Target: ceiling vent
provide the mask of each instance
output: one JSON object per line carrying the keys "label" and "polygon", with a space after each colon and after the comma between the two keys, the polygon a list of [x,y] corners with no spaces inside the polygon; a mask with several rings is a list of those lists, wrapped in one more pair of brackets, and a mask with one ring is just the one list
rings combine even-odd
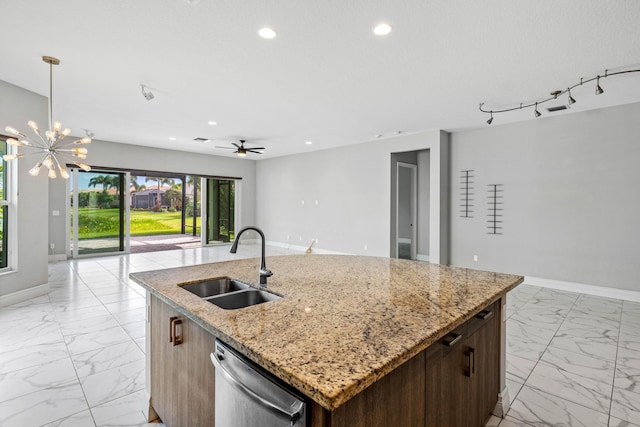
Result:
{"label": "ceiling vent", "polygon": [[558,105],[560,106],[555,106],[547,108],[548,112],[555,112],[565,110],[569,108],[565,105]]}
{"label": "ceiling vent", "polygon": [[198,137],[193,139],[195,140],[193,141],[202,142],[210,142],[211,140],[207,138]]}

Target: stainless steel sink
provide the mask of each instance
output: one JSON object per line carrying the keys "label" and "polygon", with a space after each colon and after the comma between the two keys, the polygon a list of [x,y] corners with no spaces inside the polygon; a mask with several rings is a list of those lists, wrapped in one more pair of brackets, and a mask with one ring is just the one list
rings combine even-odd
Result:
{"label": "stainless steel sink", "polygon": [[255,289],[247,289],[245,290],[239,291],[222,295],[216,297],[208,298],[208,301],[224,309],[229,310],[238,309],[270,301],[274,301],[282,298],[282,297],[271,293]]}
{"label": "stainless steel sink", "polygon": [[232,292],[246,289],[250,287],[250,285],[228,277],[223,277],[214,279],[191,283],[183,285],[179,285],[184,289],[202,298],[206,298]]}
{"label": "stainless steel sink", "polygon": [[249,284],[227,277],[219,278],[179,285],[180,287],[224,309],[230,310],[242,308],[270,301],[281,299],[282,297],[278,295],[251,287]]}

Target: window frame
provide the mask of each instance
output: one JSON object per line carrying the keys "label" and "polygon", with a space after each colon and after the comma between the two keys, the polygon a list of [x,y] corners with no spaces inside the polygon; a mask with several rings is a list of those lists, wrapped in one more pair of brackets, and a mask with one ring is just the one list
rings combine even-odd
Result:
{"label": "window frame", "polygon": [[[4,166],[0,178],[3,182],[2,184],[3,196],[0,200],[0,207],[3,211],[2,219],[2,239],[0,243],[2,247],[2,255],[0,255],[0,275],[13,270],[13,259],[12,254],[16,237],[13,232],[17,227],[14,226],[15,218],[14,194],[15,168],[12,162],[7,162],[1,160]],[[12,154],[16,149],[6,143],[8,136],[0,134],[0,143],[5,147],[0,146],[0,154]],[[8,233],[10,229],[13,233]]]}

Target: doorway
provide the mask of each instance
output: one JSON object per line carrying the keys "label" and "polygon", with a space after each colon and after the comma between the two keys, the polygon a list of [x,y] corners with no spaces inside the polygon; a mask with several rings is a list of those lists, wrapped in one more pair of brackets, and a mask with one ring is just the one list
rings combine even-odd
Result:
{"label": "doorway", "polygon": [[423,261],[429,261],[430,243],[430,169],[430,149],[414,151],[391,153],[391,173],[390,252],[390,257]]}
{"label": "doorway", "polygon": [[236,184],[235,180],[227,179],[205,178],[206,192],[205,198],[206,202],[206,232],[203,244],[208,245],[221,244],[228,243],[234,239],[235,235],[235,196]]}
{"label": "doorway", "polygon": [[417,246],[417,165],[400,162],[397,162],[396,171],[396,252],[398,258],[416,260]]}

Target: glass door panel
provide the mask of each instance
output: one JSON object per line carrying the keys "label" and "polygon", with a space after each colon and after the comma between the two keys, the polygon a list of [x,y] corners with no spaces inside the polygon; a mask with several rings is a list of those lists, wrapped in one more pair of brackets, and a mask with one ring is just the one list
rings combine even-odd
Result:
{"label": "glass door panel", "polygon": [[234,221],[235,215],[235,180],[207,179],[206,184],[206,244],[221,244],[230,242],[234,239],[235,227]]}
{"label": "glass door panel", "polygon": [[90,172],[74,171],[71,203],[72,209],[71,225],[72,243],[71,247],[73,256],[106,253],[121,252],[125,250],[125,187],[125,173],[104,172],[94,170]]}

